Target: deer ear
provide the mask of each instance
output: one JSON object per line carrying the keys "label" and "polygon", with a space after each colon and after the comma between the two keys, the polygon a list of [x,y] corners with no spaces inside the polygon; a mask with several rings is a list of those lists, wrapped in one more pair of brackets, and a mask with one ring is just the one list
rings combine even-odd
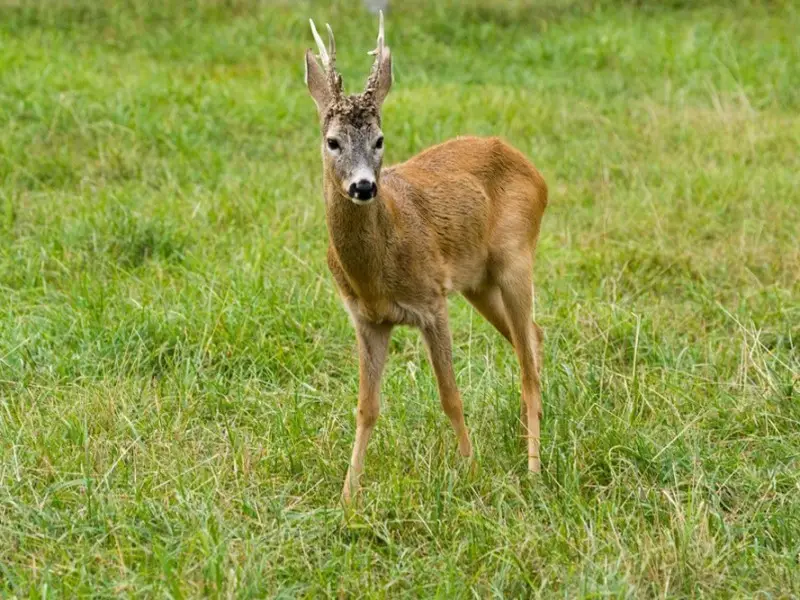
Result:
{"label": "deer ear", "polygon": [[390,49],[385,46],[380,62],[377,67],[377,71],[375,79],[374,94],[374,98],[377,105],[381,106],[389,92],[393,81],[392,61]]}
{"label": "deer ear", "polygon": [[312,50],[308,49],[305,54],[305,82],[321,116],[324,114],[331,102],[332,96],[328,80],[322,68],[317,61],[313,54]]}

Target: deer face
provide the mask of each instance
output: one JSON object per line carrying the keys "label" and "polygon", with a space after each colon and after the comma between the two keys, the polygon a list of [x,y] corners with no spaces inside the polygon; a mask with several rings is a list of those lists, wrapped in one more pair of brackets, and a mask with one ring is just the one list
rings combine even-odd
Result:
{"label": "deer face", "polygon": [[378,181],[383,155],[383,135],[381,131],[379,115],[366,105],[361,97],[347,98],[346,110],[333,111],[327,128],[324,132],[323,149],[323,160],[326,170],[341,187],[344,192],[357,204],[370,202],[378,195]]}
{"label": "deer face", "polygon": [[331,178],[347,197],[357,204],[370,204],[379,194],[379,177],[383,154],[383,136],[380,125],[380,109],[391,85],[392,77],[390,51],[384,44],[383,17],[381,13],[377,48],[373,52],[375,60],[363,94],[344,96],[341,76],[335,71],[335,44],[332,31],[328,25],[330,46],[326,49],[311,20],[311,28],[319,49],[321,66],[309,49],[306,53],[306,82],[317,107],[321,121],[323,137],[322,144],[322,154],[326,177]]}

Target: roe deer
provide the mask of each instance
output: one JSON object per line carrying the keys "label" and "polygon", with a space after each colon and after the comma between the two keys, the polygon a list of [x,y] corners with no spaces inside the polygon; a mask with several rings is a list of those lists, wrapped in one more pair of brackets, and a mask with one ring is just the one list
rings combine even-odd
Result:
{"label": "roe deer", "polygon": [[541,175],[523,154],[498,138],[459,137],[428,149],[401,164],[381,169],[384,146],[380,109],[392,83],[391,53],[384,42],[383,16],[381,12],[374,63],[363,94],[346,95],[335,67],[335,41],[329,25],[327,50],[312,21],[310,26],[319,51],[319,63],[310,49],[305,52],[305,80],[321,120],[324,198],[329,239],[327,261],[339,292],[355,326],[359,352],[360,378],[354,447],[342,493],[343,502],[349,503],[358,489],[367,444],[379,414],[379,391],[391,330],[396,325],[411,325],[421,329],[437,381],[441,404],[456,433],[460,454],[468,457],[473,452],[452,365],[451,346],[446,297],[450,292],[459,291],[514,347],[521,369],[521,420],[527,444],[528,469],[537,473],[540,468],[540,445],[542,333],[532,319],[532,274],[533,256],[547,199],[547,187]]}

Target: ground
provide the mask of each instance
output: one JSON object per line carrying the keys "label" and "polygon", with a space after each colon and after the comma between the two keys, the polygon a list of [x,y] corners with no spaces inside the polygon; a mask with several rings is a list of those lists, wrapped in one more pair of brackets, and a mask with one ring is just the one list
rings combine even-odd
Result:
{"label": "ground", "polygon": [[0,11],[0,594],[23,597],[126,596],[613,597],[787,597],[800,595],[800,83],[800,13],[793,2],[498,1],[393,2],[385,20],[396,80],[383,114],[389,163],[458,134],[500,134],[531,158],[551,187],[535,268],[537,319],[545,331],[543,473],[529,476],[519,428],[518,368],[510,347],[459,297],[451,302],[455,365],[476,450],[474,466],[460,459],[417,332],[397,331],[384,384],[383,411],[368,452],[361,506],[345,515],[338,498],[354,434],[357,367],[353,332],[326,271],[318,118],[303,83],[303,51],[313,43],[306,19],[333,25],[346,87],[357,92],[368,72],[377,23],[358,2],[338,2],[3,0]]}

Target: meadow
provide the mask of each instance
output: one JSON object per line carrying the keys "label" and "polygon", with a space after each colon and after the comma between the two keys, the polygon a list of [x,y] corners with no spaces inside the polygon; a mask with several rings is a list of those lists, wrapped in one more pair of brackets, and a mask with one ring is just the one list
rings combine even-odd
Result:
{"label": "meadow", "polygon": [[357,363],[353,331],[326,268],[318,117],[303,82],[303,51],[313,45],[307,18],[333,25],[346,89],[359,92],[370,66],[377,20],[356,2],[221,0],[0,0],[0,597],[736,597],[785,598],[800,596],[800,81],[800,9],[791,1],[454,0],[393,2],[385,19],[396,79],[383,111],[387,164],[459,134],[501,135],[532,159],[551,188],[535,266],[536,318],[545,331],[542,474],[529,476],[519,426],[519,370],[511,347],[460,297],[450,301],[455,363],[476,454],[474,466],[460,459],[417,331],[396,330],[383,386],[383,410],[368,450],[360,506],[347,514],[338,501],[355,429]]}

